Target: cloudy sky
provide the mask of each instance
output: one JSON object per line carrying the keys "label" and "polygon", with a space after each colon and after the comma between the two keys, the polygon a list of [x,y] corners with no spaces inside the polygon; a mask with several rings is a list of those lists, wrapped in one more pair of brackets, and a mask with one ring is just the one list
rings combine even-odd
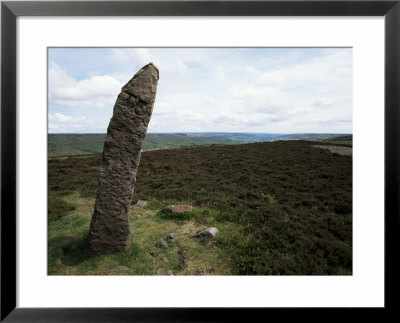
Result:
{"label": "cloudy sky", "polygon": [[348,48],[48,48],[48,133],[105,133],[112,114],[114,104],[122,86],[143,66],[152,61],[159,69],[160,73],[156,100],[148,132],[252,132],[277,133],[352,133],[352,49]]}

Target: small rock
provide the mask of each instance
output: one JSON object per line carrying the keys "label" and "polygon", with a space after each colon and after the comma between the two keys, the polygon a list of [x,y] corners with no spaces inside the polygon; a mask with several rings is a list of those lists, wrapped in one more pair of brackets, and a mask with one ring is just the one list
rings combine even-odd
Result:
{"label": "small rock", "polygon": [[161,253],[156,251],[151,251],[149,252],[152,257],[157,258],[159,257]]}
{"label": "small rock", "polygon": [[122,270],[125,271],[129,270],[129,268],[125,266],[116,266],[111,268],[110,267],[110,271],[118,271]]}
{"label": "small rock", "polygon": [[171,243],[175,243],[176,241],[175,236],[176,238],[176,234],[174,233],[170,233],[169,235],[168,233],[167,240]]}
{"label": "small rock", "polygon": [[183,247],[181,248],[177,251],[179,260],[186,264],[188,260],[188,257],[186,253],[188,249],[188,247]]}
{"label": "small rock", "polygon": [[168,233],[167,239],[173,239],[177,236],[176,235],[175,233],[170,233],[169,235]]}
{"label": "small rock", "polygon": [[158,268],[157,270],[156,268],[155,274],[158,275],[167,275],[167,272],[165,268]]}
{"label": "small rock", "polygon": [[192,210],[192,206],[186,205],[170,205],[166,207],[161,211],[165,213],[174,212],[180,213],[187,212],[191,212]]}
{"label": "small rock", "polygon": [[155,244],[156,247],[159,248],[168,248],[168,246],[167,241],[166,243],[163,239],[159,239]]}
{"label": "small rock", "polygon": [[136,206],[143,207],[147,206],[148,201],[147,203],[147,201],[139,200],[138,200],[136,204]]}
{"label": "small rock", "polygon": [[215,227],[209,227],[211,228],[207,228],[207,229],[197,233],[193,236],[191,237],[198,238],[211,237],[215,237],[218,232],[219,232],[217,228]]}

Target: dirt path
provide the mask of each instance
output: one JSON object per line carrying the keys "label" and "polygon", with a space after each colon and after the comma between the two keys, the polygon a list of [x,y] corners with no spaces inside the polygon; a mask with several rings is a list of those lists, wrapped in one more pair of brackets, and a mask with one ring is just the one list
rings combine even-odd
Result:
{"label": "dirt path", "polygon": [[352,147],[337,146],[325,145],[315,145],[311,146],[314,147],[328,150],[333,153],[336,153],[340,155],[344,155],[351,156],[352,154]]}

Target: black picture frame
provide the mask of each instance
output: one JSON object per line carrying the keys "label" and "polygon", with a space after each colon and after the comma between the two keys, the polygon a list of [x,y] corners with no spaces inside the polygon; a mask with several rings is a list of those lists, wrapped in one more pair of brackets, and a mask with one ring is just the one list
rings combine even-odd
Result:
{"label": "black picture frame", "polygon": [[[396,262],[399,252],[399,214],[400,198],[399,194],[400,166],[399,131],[400,109],[400,0],[358,1],[337,1],[327,0],[301,1],[297,0],[287,1],[262,0],[262,1],[80,1],[67,2],[47,1],[40,2],[2,1],[1,6],[1,321],[8,322],[172,322],[228,322],[239,321],[243,317],[247,317],[249,321],[267,319],[265,311],[272,311],[284,318],[287,312],[310,318],[308,309],[204,308],[29,308],[17,308],[16,271],[16,136],[17,132],[16,115],[16,21],[18,16],[384,16],[385,22],[385,193],[385,308],[368,309],[368,315],[371,319],[375,316],[382,320],[382,316],[395,311],[398,304],[396,296],[399,284]],[[336,315],[332,309],[324,309],[332,315]],[[349,311],[358,309],[345,309]]]}

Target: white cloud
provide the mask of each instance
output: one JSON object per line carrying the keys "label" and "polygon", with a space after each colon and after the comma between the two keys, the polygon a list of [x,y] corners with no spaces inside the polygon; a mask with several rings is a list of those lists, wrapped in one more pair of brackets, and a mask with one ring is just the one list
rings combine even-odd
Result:
{"label": "white cloud", "polygon": [[91,120],[87,120],[85,116],[68,116],[58,112],[53,113],[48,113],[48,127],[50,132],[86,132],[87,126],[93,124]]}
{"label": "white cloud", "polygon": [[49,121],[59,122],[66,123],[72,123],[81,121],[85,121],[86,118],[83,116],[77,117],[67,116],[61,113],[57,112],[53,114],[50,113],[48,116]]}
{"label": "white cloud", "polygon": [[[54,62],[50,62],[49,71],[49,111],[54,114],[61,111],[56,106],[68,108],[86,117],[81,123],[87,122],[87,132],[94,132],[95,127],[89,124],[90,119],[100,132],[105,132],[115,100],[122,86],[144,65],[151,61],[160,69],[160,76],[156,101],[148,132],[209,131],[261,132],[351,132],[352,108],[352,68],[351,49],[281,49],[279,53],[266,49],[251,50],[247,49],[159,48],[118,48],[108,51],[109,55],[104,61],[113,61],[111,68],[101,75],[94,75],[88,70],[86,79],[76,80]],[[68,118],[58,123],[68,124]]]}
{"label": "white cloud", "polygon": [[155,64],[162,72],[163,77],[173,77],[186,75],[190,70],[182,58],[174,55],[158,55],[157,50],[146,48],[117,48],[112,50],[113,59],[121,65],[126,67],[122,74],[118,73],[117,75],[127,80],[131,78],[136,72],[138,70],[145,65],[151,62]]}
{"label": "white cloud", "polygon": [[65,107],[88,108],[86,107],[97,108],[103,108],[113,106],[115,100],[123,84],[112,76],[106,75],[93,76],[89,78],[78,81],[70,76],[54,62],[50,60],[49,73],[49,104]]}

